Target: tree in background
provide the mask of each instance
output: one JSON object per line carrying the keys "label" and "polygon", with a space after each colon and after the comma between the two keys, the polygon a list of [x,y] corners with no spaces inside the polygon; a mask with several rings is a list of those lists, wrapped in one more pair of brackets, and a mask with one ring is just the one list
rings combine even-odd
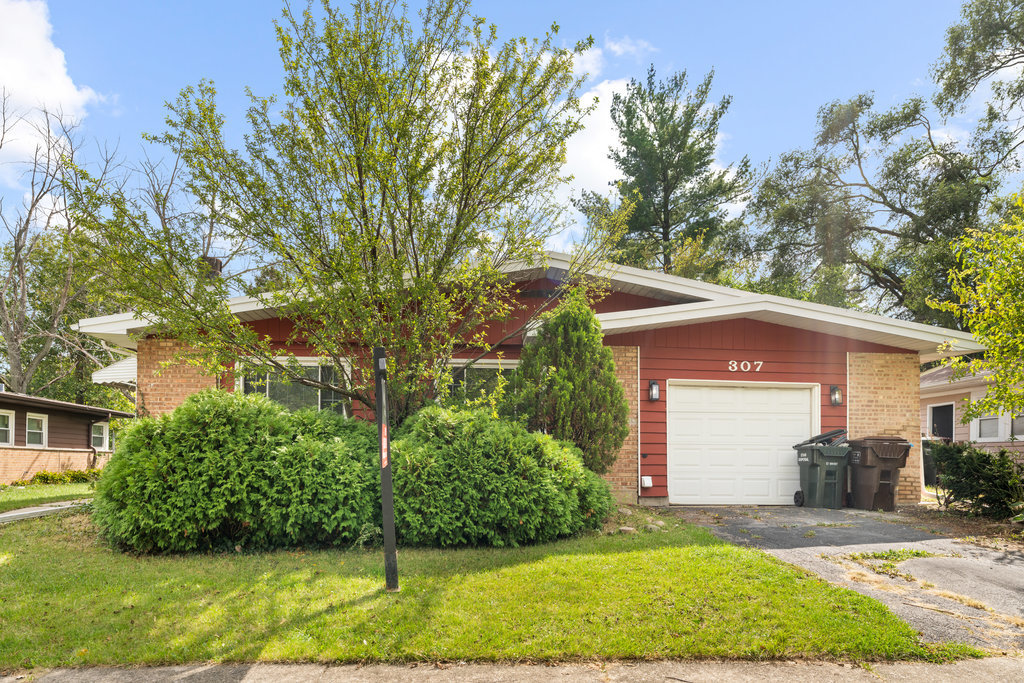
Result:
{"label": "tree in background", "polygon": [[652,65],[644,83],[632,79],[624,95],[616,93],[612,102],[611,115],[619,135],[619,148],[609,154],[624,177],[618,186],[621,197],[635,197],[637,204],[622,242],[619,259],[622,263],[690,277],[714,275],[725,259],[715,257],[704,262],[700,257],[728,232],[738,227],[738,221],[729,219],[727,205],[741,202],[748,193],[751,176],[749,162],[745,156],[737,165],[723,168],[715,163],[720,123],[732,99],[726,95],[717,104],[708,102],[714,73],[709,73],[693,91],[689,91],[686,71],[678,72],[659,82]]}
{"label": "tree in background", "polygon": [[847,307],[865,307],[922,322],[955,325],[955,318],[928,305],[930,298],[945,302],[952,297],[947,274],[958,267],[951,245],[969,230],[980,226],[990,194],[998,188],[998,178],[1010,161],[1008,151],[999,138],[980,130],[968,144],[937,135],[923,100],[915,98],[886,112],[875,112],[871,95],[861,95],[846,102],[834,101],[820,110],[814,147],[785,153],[762,182],[747,211],[757,226],[752,237],[751,259],[762,268],[762,278],[751,285],[756,289]]}
{"label": "tree in background", "polygon": [[585,466],[597,473],[604,473],[614,461],[628,434],[628,405],[621,385],[617,379],[611,349],[604,345],[600,325],[583,290],[572,290],[555,310],[546,315],[535,339],[523,348],[519,366],[512,375],[506,395],[505,412],[523,417],[531,430],[539,430],[577,445],[583,453]]}
{"label": "tree in background", "polygon": [[[0,149],[16,138],[36,140],[31,158],[17,161],[21,168],[20,203],[12,203],[9,197],[0,194],[0,340],[0,381],[9,390],[79,403],[91,401],[110,407],[124,407],[127,397],[91,383],[91,372],[123,356],[98,341],[86,339],[71,327],[79,318],[104,313],[103,274],[89,235],[73,218],[69,198],[73,186],[83,192],[86,179],[74,169],[83,145],[76,133],[76,125],[65,117],[46,110],[15,111],[8,92],[0,90]],[[94,182],[103,182],[116,166],[111,155],[104,155]]]}
{"label": "tree in background", "polygon": [[966,410],[965,421],[988,414],[1010,413],[1014,415],[1024,413],[1024,323],[1024,198],[1015,198],[1014,206],[1006,223],[995,229],[973,231],[956,243],[956,254],[962,264],[961,268],[953,272],[951,284],[955,300],[940,303],[942,309],[956,316],[987,349],[982,357],[950,358],[956,378],[990,371],[985,397],[970,401]]}
{"label": "tree in background", "polygon": [[[303,385],[330,390],[370,407],[374,406],[373,371],[365,350],[382,344],[389,354],[391,415],[401,422],[450,377],[449,361],[457,351],[487,352],[484,324],[511,315],[515,288],[504,272],[514,264],[540,264],[546,239],[562,227],[562,208],[555,199],[568,138],[581,128],[580,78],[573,74],[573,61],[590,43],[563,49],[555,26],[543,39],[498,41],[496,28],[471,14],[468,0],[434,0],[413,18],[405,7],[385,0],[355,0],[347,16],[326,2],[297,16],[287,5],[277,29],[285,81],[281,99],[252,96],[245,150],[230,149],[211,83],[186,89],[170,107],[167,132],[157,138],[179,161],[155,192],[98,192],[81,197],[82,217],[96,226],[111,281],[132,283],[116,293],[120,304],[157,323],[153,329],[188,343],[197,353],[189,359],[209,371],[274,372]],[[310,377],[295,359],[233,315],[223,300],[234,293],[245,293],[294,323],[287,343],[306,346],[334,370],[329,379]],[[232,263],[218,274],[205,267],[212,248],[231,253]]]}

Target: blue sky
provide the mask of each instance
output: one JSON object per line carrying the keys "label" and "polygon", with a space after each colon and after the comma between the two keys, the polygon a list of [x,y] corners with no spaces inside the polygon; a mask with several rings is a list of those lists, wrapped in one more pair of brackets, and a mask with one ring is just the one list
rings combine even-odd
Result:
{"label": "blue sky", "polygon": [[[588,128],[570,147],[569,170],[578,175],[577,187],[603,191],[616,174],[605,154],[614,137],[606,112],[611,93],[622,89],[630,77],[642,78],[651,62],[661,74],[686,68],[693,82],[715,68],[715,97],[730,93],[734,102],[722,125],[721,162],[727,164],[747,154],[756,165],[811,142],[817,109],[828,101],[874,90],[878,105],[894,104],[913,94],[931,94],[930,66],[941,53],[945,29],[957,20],[961,2],[948,0],[843,3],[835,2],[653,2],[567,2],[559,0],[516,2],[478,0],[474,10],[497,24],[502,35],[539,36],[555,21],[567,45],[592,34],[596,45],[586,61],[593,71],[585,89],[603,100]],[[272,23],[282,8],[275,0],[142,1],[0,0],[0,82],[23,107],[42,102],[80,116],[85,136],[118,146],[129,160],[141,155],[140,133],[162,131],[165,101],[173,99],[180,89],[205,77],[216,82],[222,109],[239,134],[247,84],[259,95],[277,91],[281,77]]]}

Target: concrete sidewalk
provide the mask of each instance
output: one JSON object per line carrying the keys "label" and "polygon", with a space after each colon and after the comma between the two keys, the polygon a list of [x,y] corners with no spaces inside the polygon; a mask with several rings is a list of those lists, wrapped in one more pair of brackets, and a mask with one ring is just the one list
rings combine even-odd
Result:
{"label": "concrete sidewalk", "polygon": [[0,513],[0,524],[36,517],[53,514],[61,511],[87,503],[89,499],[79,499],[77,500],[48,503],[36,506],[20,508],[6,512]]}
{"label": "concrete sidewalk", "polygon": [[546,665],[457,664],[451,665],[353,665],[331,666],[312,664],[201,665],[128,669],[108,668],[41,670],[0,678],[0,683],[34,680],[50,683],[148,683],[154,681],[183,681],[191,683],[285,683],[304,681],[349,681],[373,683],[399,680],[422,681],[426,683],[540,681],[658,681],[796,681],[926,681],[933,682],[979,680],[987,683],[1024,681],[1024,658],[994,657],[940,665],[912,662],[856,665],[820,662],[671,662],[605,663]]}

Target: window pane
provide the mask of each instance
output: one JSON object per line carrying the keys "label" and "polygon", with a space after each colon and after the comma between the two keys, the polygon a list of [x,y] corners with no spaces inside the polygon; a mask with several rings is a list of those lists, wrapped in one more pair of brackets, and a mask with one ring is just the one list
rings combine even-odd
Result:
{"label": "window pane", "polygon": [[256,393],[266,395],[267,389],[266,375],[253,375],[251,376],[243,377],[242,384],[243,394],[249,394]]}
{"label": "window pane", "polygon": [[1012,418],[1011,425],[1011,433],[1015,436],[1024,436],[1024,415],[1016,415]]}
{"label": "window pane", "polygon": [[979,419],[979,427],[978,434],[979,438],[994,438],[998,437],[998,417],[986,417]]}
{"label": "window pane", "polygon": [[[296,382],[285,383],[279,374],[271,374],[268,381],[267,394],[270,399],[279,403],[289,410],[297,410],[303,408],[318,408],[318,390],[314,387],[305,386]],[[318,367],[304,368],[306,376],[311,379],[317,379]]]}
{"label": "window pane", "polygon": [[99,424],[92,425],[91,445],[95,448],[104,448],[106,445],[106,429],[105,425]]}
{"label": "window pane", "polygon": [[11,432],[10,415],[4,414],[0,416],[0,443],[7,444],[11,443]]}
{"label": "window pane", "polygon": [[[350,403],[349,399],[343,395],[333,391],[322,389],[320,391],[320,410],[332,410],[344,415],[348,415],[348,407]],[[334,366],[320,366],[320,373],[321,381],[328,383],[335,383],[336,375]]]}
{"label": "window pane", "polygon": [[39,418],[30,417],[26,419],[27,429],[31,431],[42,431],[43,420]]}

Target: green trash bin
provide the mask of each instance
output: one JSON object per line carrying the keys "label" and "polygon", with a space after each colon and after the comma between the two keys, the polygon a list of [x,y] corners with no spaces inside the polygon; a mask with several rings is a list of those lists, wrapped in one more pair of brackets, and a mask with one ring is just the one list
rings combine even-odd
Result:
{"label": "green trash bin", "polygon": [[800,469],[800,489],[794,494],[794,503],[798,506],[821,508],[840,509],[844,504],[846,496],[846,468],[850,447],[844,444],[846,429],[838,429],[818,435],[793,447],[797,452],[797,459]]}
{"label": "green trash bin", "polygon": [[895,510],[895,498],[899,483],[900,469],[904,467],[912,444],[899,437],[874,436],[850,441],[849,463],[851,475],[853,507],[858,509],[891,511]]}

